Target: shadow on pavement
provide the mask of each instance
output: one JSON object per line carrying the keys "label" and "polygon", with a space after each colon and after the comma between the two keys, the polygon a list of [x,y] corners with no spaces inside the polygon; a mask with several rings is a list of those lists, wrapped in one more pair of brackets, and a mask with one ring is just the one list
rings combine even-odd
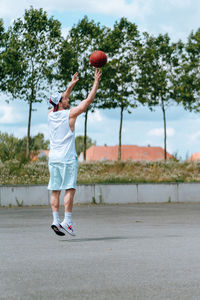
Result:
{"label": "shadow on pavement", "polygon": [[106,237],[90,238],[72,238],[68,237],[70,238],[60,240],[60,241],[67,242],[84,242],[99,241],[114,240],[119,240],[128,239],[128,237],[123,237],[118,236],[114,237]]}
{"label": "shadow on pavement", "polygon": [[110,237],[105,237],[81,238],[74,238],[69,236],[61,237],[63,238],[58,241],[69,242],[84,242],[101,241],[120,240],[125,240],[136,239],[134,240],[140,239],[144,240],[145,239],[158,239],[163,238],[161,239],[170,238],[174,238],[181,237],[181,235],[172,235],[166,234],[168,235],[164,235],[158,236],[160,235],[152,236],[134,236],[124,237],[120,236]]}

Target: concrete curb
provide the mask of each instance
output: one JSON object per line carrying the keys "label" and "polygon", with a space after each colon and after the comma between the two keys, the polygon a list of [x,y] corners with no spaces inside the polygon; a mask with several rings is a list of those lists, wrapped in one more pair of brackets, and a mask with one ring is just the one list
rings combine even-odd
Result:
{"label": "concrete curb", "polygon": [[[74,201],[76,203],[105,203],[112,204],[116,203],[120,204],[131,203],[149,203],[193,202],[200,202],[200,183],[168,183],[150,184],[110,184],[78,185]],[[20,206],[27,205],[25,206],[38,205],[49,205],[50,191],[48,191],[46,185],[14,185],[12,186],[0,186],[0,206]],[[61,204],[63,204],[64,191],[61,192]]]}

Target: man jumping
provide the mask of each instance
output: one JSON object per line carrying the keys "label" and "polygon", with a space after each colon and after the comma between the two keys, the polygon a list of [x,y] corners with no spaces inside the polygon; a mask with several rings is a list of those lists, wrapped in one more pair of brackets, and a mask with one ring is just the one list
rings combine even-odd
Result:
{"label": "man jumping", "polygon": [[[63,93],[58,92],[50,97],[50,103],[55,107],[51,109],[48,114],[48,121],[50,140],[49,165],[50,178],[49,181],[48,189],[52,191],[50,198],[50,200],[53,216],[53,222],[51,227],[57,235],[65,235],[66,232],[74,236],[75,234],[72,219],[72,215],[73,201],[76,189],[76,185],[78,168],[78,161],[75,146],[75,125],[77,117],[84,112],[93,101],[95,97],[101,76],[102,75],[100,70],[96,69],[94,77],[95,78],[93,86],[87,98],[81,102],[78,106],[69,109],[69,96],[73,88],[78,81],[78,73],[74,74],[67,90]],[[61,223],[59,216],[59,203],[61,190],[65,190],[64,201],[64,206],[65,212],[64,219]]]}

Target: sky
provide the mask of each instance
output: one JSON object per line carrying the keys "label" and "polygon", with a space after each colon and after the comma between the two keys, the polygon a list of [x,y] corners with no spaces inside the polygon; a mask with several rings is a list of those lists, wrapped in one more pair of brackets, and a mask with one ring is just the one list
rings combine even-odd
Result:
{"label": "sky", "polygon": [[[63,36],[86,15],[102,25],[112,27],[121,17],[125,17],[130,21],[135,23],[141,32],[145,31],[156,36],[160,33],[168,33],[173,42],[180,39],[185,42],[192,31],[196,31],[200,26],[199,20],[200,12],[200,1],[196,0],[105,0],[98,1],[92,0],[26,0],[20,0],[20,2],[13,0],[0,0],[0,18],[3,19],[5,26],[11,25],[14,19],[23,17],[25,9],[29,9],[31,5],[35,8],[42,8],[48,12],[48,17],[52,16],[61,22]],[[200,152],[200,115],[196,113],[187,112],[180,106],[170,106],[167,110],[166,114],[167,122],[167,151],[182,159],[186,159],[196,152]],[[144,146],[150,145],[163,147],[163,122],[161,109],[159,108],[152,112],[147,107],[139,107],[133,110],[131,114],[125,113],[124,117],[122,133],[122,144]],[[107,144],[109,146],[118,144],[118,136],[120,117],[120,113],[118,109],[113,110],[98,110],[94,113],[89,113],[88,124],[88,135],[99,145]],[[17,138],[25,136],[27,132],[28,110],[28,106],[26,102],[10,99],[9,104],[5,101],[5,95],[0,94],[0,101],[1,106],[0,115],[0,131],[14,134]],[[46,140],[48,137],[47,114],[48,107],[47,103],[33,105],[35,110],[32,116],[31,131],[31,135],[35,135],[39,132],[44,133]],[[82,115],[78,117],[76,125],[76,135],[83,135],[84,129],[84,117]]]}

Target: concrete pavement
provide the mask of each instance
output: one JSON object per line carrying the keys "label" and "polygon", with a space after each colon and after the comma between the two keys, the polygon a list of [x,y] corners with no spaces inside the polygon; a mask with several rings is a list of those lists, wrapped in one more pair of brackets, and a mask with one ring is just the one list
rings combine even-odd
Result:
{"label": "concrete pavement", "polygon": [[39,299],[50,299],[54,300],[71,299],[107,300],[116,299],[195,300],[200,299],[200,203],[177,203],[166,204],[157,204],[105,205],[75,205],[73,214],[76,224],[77,234],[75,238],[59,238],[49,228],[52,220],[50,207],[34,207],[0,208],[0,299],[26,300]]}

